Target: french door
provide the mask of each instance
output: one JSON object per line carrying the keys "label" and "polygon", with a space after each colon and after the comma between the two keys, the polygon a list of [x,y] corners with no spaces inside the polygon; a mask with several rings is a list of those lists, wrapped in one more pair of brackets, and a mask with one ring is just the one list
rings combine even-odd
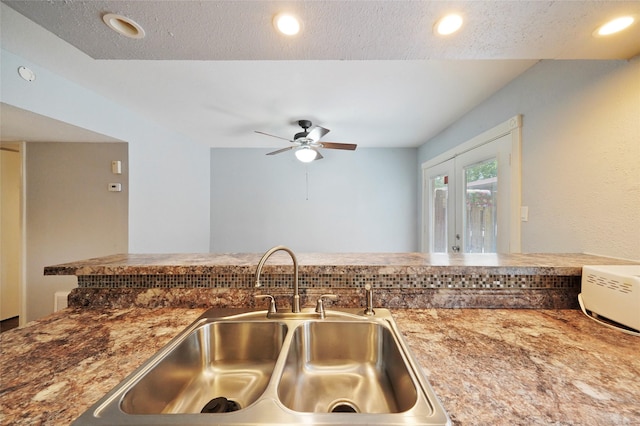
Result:
{"label": "french door", "polygon": [[427,220],[425,225],[427,226],[428,252],[439,253],[449,252],[449,250],[456,251],[453,247],[456,247],[456,231],[455,222],[456,218],[455,197],[455,186],[449,183],[453,183],[453,178],[455,174],[455,162],[453,158],[431,167],[424,172],[425,183],[423,185],[427,199],[425,205]]}
{"label": "french door", "polygon": [[498,253],[519,252],[519,205],[520,201],[519,186],[519,135],[517,139],[517,156],[518,164],[513,164],[513,152],[514,140],[512,132],[507,132],[496,138],[475,145],[439,162],[423,167],[423,251],[434,253],[460,252],[465,253]]}

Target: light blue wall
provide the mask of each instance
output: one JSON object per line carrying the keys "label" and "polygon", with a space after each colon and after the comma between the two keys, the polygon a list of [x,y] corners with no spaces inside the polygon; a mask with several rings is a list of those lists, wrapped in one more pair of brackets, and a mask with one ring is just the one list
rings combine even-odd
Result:
{"label": "light blue wall", "polygon": [[416,149],[358,149],[352,152],[332,150],[323,150],[324,159],[306,165],[296,160],[292,152],[271,156],[264,155],[271,150],[253,149],[211,149],[211,252],[262,252],[275,245],[284,244],[299,252],[416,252],[418,244],[416,193]]}
{"label": "light blue wall", "polygon": [[575,96],[575,91],[592,84],[592,78],[625,65],[626,61],[558,61],[544,60],[530,68],[487,100],[473,109],[460,119],[419,148],[419,162],[424,162],[444,152],[505,121],[519,113],[525,115],[528,124],[524,129],[523,135],[541,131],[544,126],[544,113],[549,108],[557,109],[562,98]]}
{"label": "light blue wall", "polygon": [[[14,54],[3,49],[1,53],[0,84],[0,100],[7,104],[124,141],[129,143],[129,164],[123,165],[129,169],[129,252],[207,252],[209,244],[209,147],[195,142],[182,135],[168,130],[94,92],[86,89]],[[35,82],[29,83],[18,77],[17,68],[22,65],[30,67],[37,75]]]}
{"label": "light blue wall", "polygon": [[422,163],[518,114],[523,114],[522,145],[522,205],[529,207],[529,222],[522,222],[522,252],[582,252],[640,260],[640,175],[639,171],[640,145],[640,56],[630,61],[541,61],[418,149],[418,162]]}

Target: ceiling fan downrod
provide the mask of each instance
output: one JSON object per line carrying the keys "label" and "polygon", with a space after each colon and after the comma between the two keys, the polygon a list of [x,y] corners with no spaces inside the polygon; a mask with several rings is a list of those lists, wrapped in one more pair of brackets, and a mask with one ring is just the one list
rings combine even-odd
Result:
{"label": "ceiling fan downrod", "polygon": [[296,133],[294,136],[294,140],[296,140],[307,137],[309,133],[308,130],[312,125],[312,122],[309,120],[298,120],[298,125],[303,128],[303,132]]}

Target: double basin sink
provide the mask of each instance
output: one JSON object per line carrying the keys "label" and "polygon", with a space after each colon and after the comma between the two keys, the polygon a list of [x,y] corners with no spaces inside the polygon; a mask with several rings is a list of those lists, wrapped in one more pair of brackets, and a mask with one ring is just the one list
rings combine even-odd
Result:
{"label": "double basin sink", "polygon": [[336,425],[380,424],[397,425],[449,425],[450,420],[406,345],[389,311],[377,308],[374,316],[367,316],[356,310],[328,310],[321,319],[312,309],[295,314],[288,313],[267,315],[267,311],[241,312],[217,309],[206,312],[75,421],[75,425],[156,425],[169,424],[192,425],[212,424],[221,425],[281,425],[313,424]]}

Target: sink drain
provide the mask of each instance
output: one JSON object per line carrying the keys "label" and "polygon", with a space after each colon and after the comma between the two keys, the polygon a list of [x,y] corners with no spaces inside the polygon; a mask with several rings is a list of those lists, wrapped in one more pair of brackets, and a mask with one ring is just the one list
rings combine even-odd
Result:
{"label": "sink drain", "polygon": [[224,397],[218,397],[212,399],[205,405],[201,411],[201,413],[226,413],[236,411],[240,409],[240,405],[236,402],[228,399]]}
{"label": "sink drain", "polygon": [[332,403],[328,411],[331,413],[359,413],[359,409],[352,401],[344,400],[338,400]]}

